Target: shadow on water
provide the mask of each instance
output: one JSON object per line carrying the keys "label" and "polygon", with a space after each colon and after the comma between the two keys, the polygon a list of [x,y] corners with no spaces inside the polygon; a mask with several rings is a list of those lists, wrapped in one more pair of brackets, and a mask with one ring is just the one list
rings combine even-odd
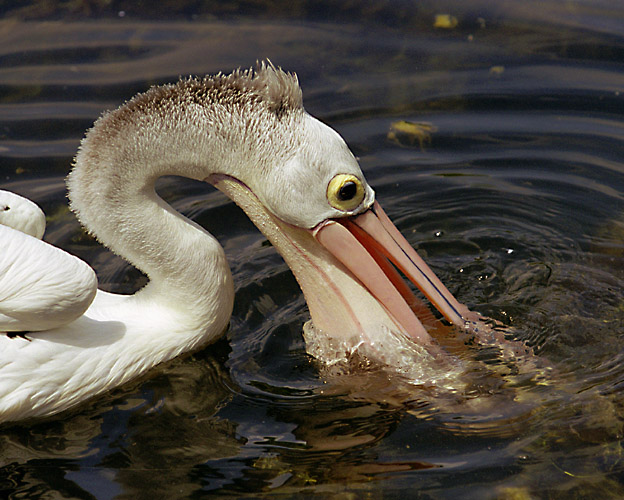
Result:
{"label": "shadow on water", "polygon": [[[0,496],[8,498],[201,498],[212,495],[342,498],[616,498],[624,496],[622,433],[624,367],[624,117],[624,10],[606,1],[509,2],[349,2],[293,3],[287,8],[267,3],[223,2],[211,8],[200,2],[160,2],[146,13],[125,2],[14,2],[5,7],[0,25],[0,185],[39,202],[47,215],[46,240],[90,262],[105,290],[130,293],[144,284],[146,278],[100,247],[82,231],[67,207],[63,181],[83,133],[103,110],[112,108],[150,85],[175,80],[181,75],[226,71],[265,58],[299,74],[307,110],[336,128],[346,138],[387,213],[461,302],[504,325],[495,342],[478,341],[462,332],[445,331],[445,346],[451,354],[436,383],[414,383],[413,370],[437,373],[411,361],[389,370],[355,355],[346,366],[327,366],[307,354],[301,326],[309,319],[298,285],[281,259],[240,211],[221,194],[199,183],[164,178],[157,189],[169,203],[213,233],[225,247],[238,290],[228,339],[153,371],[148,377],[58,417],[0,428]],[[505,341],[529,347],[533,354],[505,354]]]}

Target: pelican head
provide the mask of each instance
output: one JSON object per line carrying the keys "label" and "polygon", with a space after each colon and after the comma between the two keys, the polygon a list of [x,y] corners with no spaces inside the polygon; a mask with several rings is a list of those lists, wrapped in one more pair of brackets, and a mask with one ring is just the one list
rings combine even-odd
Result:
{"label": "pelican head", "polygon": [[[456,300],[402,236],[375,200],[375,193],[366,180],[354,156],[340,134],[304,111],[297,77],[270,66],[263,66],[256,72],[238,72],[206,82],[188,81],[180,84],[185,91],[197,95],[197,84],[202,87],[203,113],[210,109],[208,118],[199,119],[197,123],[223,123],[216,135],[227,140],[218,140],[217,144],[235,145],[232,153],[218,152],[222,160],[207,177],[200,173],[198,177],[213,184],[238,204],[286,260],[303,290],[315,327],[325,335],[347,344],[379,342],[381,332],[394,331],[403,333],[422,345],[429,346],[434,342],[414,311],[415,297],[393,267],[398,267],[444,316],[450,323],[461,326],[476,316]],[[209,104],[219,102],[216,109]]]}
{"label": "pelican head", "polygon": [[[305,111],[297,77],[264,63],[256,70],[235,71],[231,74],[183,80],[175,84],[153,88],[98,120],[83,142],[68,182],[70,199],[79,219],[104,243],[151,276],[164,266],[161,261],[145,262],[143,248],[132,251],[127,243],[129,221],[145,219],[145,203],[136,202],[152,192],[154,179],[165,174],[181,175],[212,183],[238,204],[281,254],[293,272],[304,293],[314,325],[326,335],[341,340],[375,342],[377,331],[400,331],[423,345],[431,344],[431,338],[411,307],[414,297],[387,259],[400,269],[451,323],[463,326],[470,313],[458,303],[396,229],[384,213],[355,158],[340,135]],[[135,240],[153,238],[153,232],[137,226]],[[123,175],[118,174],[123,163]]]}

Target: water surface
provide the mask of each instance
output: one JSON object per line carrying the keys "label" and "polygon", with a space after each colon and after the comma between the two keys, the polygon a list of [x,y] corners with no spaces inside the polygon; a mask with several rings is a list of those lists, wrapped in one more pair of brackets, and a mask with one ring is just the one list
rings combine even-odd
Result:
{"label": "water surface", "polygon": [[[87,260],[96,270],[103,289],[130,293],[146,282],[143,276],[88,238],[67,208],[64,181],[81,137],[102,111],[116,107],[137,92],[184,75],[228,71],[267,58],[300,76],[306,109],[338,130],[352,148],[385,210],[461,302],[507,325],[514,339],[530,346],[550,372],[523,377],[517,363],[500,361],[494,349],[473,349],[473,372],[460,392],[406,386],[375,366],[335,378],[307,354],[301,327],[309,317],[301,292],[286,265],[239,209],[211,187],[178,179],[163,179],[158,190],[173,206],[211,231],[225,247],[236,284],[236,305],[227,337],[212,346],[152,371],[149,376],[54,419],[0,428],[0,496],[11,498],[199,498],[224,495],[245,497],[384,498],[614,498],[624,496],[622,426],[624,367],[624,9],[609,1],[466,3],[449,1],[415,5],[399,2],[325,3],[316,10],[294,2],[288,11],[270,5],[225,3],[214,11],[186,5],[157,7],[147,14],[122,3],[94,2],[91,9],[29,1],[6,9],[0,27],[0,184],[38,202],[48,215],[46,240]],[[420,135],[401,132],[401,123],[419,124]],[[447,27],[436,27],[436,14],[451,14]]]}

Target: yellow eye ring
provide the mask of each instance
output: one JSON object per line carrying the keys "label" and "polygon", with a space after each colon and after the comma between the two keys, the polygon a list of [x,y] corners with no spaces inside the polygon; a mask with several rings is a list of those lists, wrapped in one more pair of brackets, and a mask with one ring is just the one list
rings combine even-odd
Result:
{"label": "yellow eye ring", "polygon": [[330,181],[327,188],[327,198],[330,205],[335,208],[342,211],[350,211],[356,208],[363,201],[365,194],[364,186],[360,179],[353,175],[349,174],[336,174]]}

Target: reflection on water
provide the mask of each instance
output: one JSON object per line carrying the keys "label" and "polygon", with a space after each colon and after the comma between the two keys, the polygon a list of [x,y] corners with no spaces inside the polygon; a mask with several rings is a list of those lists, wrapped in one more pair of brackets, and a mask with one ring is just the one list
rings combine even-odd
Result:
{"label": "reflection on water", "polygon": [[[534,354],[508,356],[500,348],[448,331],[444,341],[450,358],[440,362],[438,384],[414,384],[358,357],[348,369],[330,370],[307,355],[301,327],[309,318],[298,285],[279,256],[232,203],[203,184],[164,178],[158,190],[172,205],[212,232],[225,247],[237,286],[236,306],[227,339],[201,352],[159,368],[148,377],[58,418],[0,428],[0,492],[2,497],[127,498],[189,498],[211,493],[245,496],[257,494],[393,497],[420,494],[428,498],[614,498],[624,496],[622,434],[624,363],[624,99],[624,11],[610,2],[487,2],[397,3],[327,4],[317,11],[294,2],[287,12],[223,2],[214,13],[166,2],[145,16],[116,2],[91,2],[91,11],[80,10],[76,1],[53,10],[45,1],[15,6],[0,23],[0,185],[38,201],[48,216],[47,240],[87,260],[96,269],[103,289],[131,293],[146,279],[84,235],[66,205],[63,181],[82,135],[102,111],[115,106],[154,83],[174,80],[180,75],[225,71],[266,57],[300,75],[307,109],[339,130],[355,152],[386,211],[460,301],[503,324],[506,342],[523,342]],[[421,371],[432,380],[433,366],[397,366],[405,372]],[[458,22],[434,27],[436,14],[450,14]]]}

